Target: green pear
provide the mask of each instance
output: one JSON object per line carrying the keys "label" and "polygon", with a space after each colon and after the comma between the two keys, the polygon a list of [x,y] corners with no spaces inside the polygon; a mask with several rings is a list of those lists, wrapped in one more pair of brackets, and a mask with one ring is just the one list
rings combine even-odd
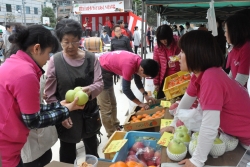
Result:
{"label": "green pear", "polygon": [[78,86],[79,87],[75,87],[74,89],[76,92],[81,91],[82,91],[82,87]]}
{"label": "green pear", "polygon": [[72,90],[68,90],[65,95],[65,99],[67,103],[70,103],[74,101],[74,97],[76,93],[76,91]]}
{"label": "green pear", "polygon": [[87,103],[89,99],[88,95],[84,92],[83,91],[79,91],[75,94],[74,98],[78,97],[78,101],[77,104],[81,106],[86,104]]}

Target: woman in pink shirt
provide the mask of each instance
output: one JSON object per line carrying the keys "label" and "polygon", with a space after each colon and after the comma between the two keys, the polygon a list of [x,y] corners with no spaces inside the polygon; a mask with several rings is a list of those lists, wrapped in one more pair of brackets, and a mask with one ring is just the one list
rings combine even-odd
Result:
{"label": "woman in pink shirt", "polygon": [[225,33],[226,39],[229,44],[233,45],[233,49],[228,53],[227,68],[231,67],[230,68],[231,70],[229,74],[229,77],[235,80],[241,84],[242,85],[246,87],[249,75],[250,59],[250,28],[249,30],[250,24],[250,20],[248,16],[247,18],[247,15],[240,14],[236,14],[231,16],[226,19],[225,24]]}
{"label": "woman in pink shirt", "polygon": [[[210,33],[202,30],[196,30],[185,34],[179,41],[179,45],[181,49],[180,56],[180,67],[181,71],[188,71],[193,73],[191,81],[185,94],[179,104],[177,111],[180,109],[190,109],[194,101],[198,98],[202,109],[202,121],[197,142],[197,146],[191,158],[183,160],[178,164],[184,164],[184,167],[202,167],[206,161],[215,139],[218,134],[218,128],[226,134],[236,137],[245,148],[250,144],[250,99],[246,89],[234,80],[230,79],[222,69],[223,61],[224,58],[216,41]],[[171,125],[161,129],[161,134],[165,131],[174,133],[177,118],[175,117]]]}
{"label": "woman in pink shirt", "polygon": [[178,39],[174,38],[172,29],[167,25],[162,25],[157,28],[156,34],[157,42],[157,46],[155,46],[154,51],[153,59],[159,63],[160,67],[159,73],[158,74],[154,79],[153,81],[155,86],[155,90],[159,93],[157,93],[157,98],[159,99],[165,97],[163,90],[162,92],[165,77],[166,77],[180,71],[180,69],[179,62],[171,62],[170,59],[171,56],[174,56],[179,54],[180,50],[177,45],[177,40]]}
{"label": "woman in pink shirt", "polygon": [[12,44],[10,52],[12,53],[11,57],[7,59],[0,67],[0,97],[1,101],[0,106],[0,154],[2,161],[2,167],[21,167],[23,166],[21,158],[21,150],[27,139],[29,133],[29,129],[43,128],[61,122],[69,117],[69,111],[71,111],[84,108],[84,106],[76,106],[77,98],[73,103],[66,104],[65,101],[57,102],[48,105],[40,104],[39,92],[40,88],[39,83],[40,77],[44,72],[42,68],[50,58],[49,54],[54,52],[58,48],[57,39],[53,36],[49,30],[40,25],[33,25],[29,27],[15,26],[16,32],[9,36],[9,40]]}

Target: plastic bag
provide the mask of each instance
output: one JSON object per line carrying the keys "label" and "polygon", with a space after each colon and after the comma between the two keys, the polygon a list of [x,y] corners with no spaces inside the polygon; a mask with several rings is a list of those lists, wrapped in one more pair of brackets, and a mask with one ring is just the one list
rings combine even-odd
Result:
{"label": "plastic bag", "polygon": [[180,109],[177,114],[178,119],[182,121],[189,130],[190,131],[194,131],[196,132],[200,130],[200,128],[202,120],[202,110],[199,104],[197,107],[198,108],[188,109]]}

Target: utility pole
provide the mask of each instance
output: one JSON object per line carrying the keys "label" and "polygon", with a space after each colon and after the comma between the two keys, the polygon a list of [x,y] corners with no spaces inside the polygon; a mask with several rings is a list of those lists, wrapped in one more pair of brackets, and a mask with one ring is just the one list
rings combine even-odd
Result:
{"label": "utility pole", "polygon": [[23,15],[24,19],[23,17],[24,23],[25,27],[26,25],[26,17],[25,12],[26,12],[25,8],[25,4],[26,4],[25,0],[22,0],[23,10]]}

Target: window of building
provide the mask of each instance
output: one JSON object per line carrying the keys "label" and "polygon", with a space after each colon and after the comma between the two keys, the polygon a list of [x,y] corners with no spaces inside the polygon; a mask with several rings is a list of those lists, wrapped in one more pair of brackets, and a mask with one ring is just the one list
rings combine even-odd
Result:
{"label": "window of building", "polygon": [[22,9],[21,5],[16,5],[16,10],[17,12],[21,12],[22,10]]}
{"label": "window of building", "polygon": [[38,8],[34,7],[34,14],[38,14]]}
{"label": "window of building", "polygon": [[26,8],[26,14],[30,14],[30,7],[26,7],[28,6],[24,7]]}
{"label": "window of building", "polygon": [[12,9],[11,4],[6,4],[6,12],[12,12]]}

